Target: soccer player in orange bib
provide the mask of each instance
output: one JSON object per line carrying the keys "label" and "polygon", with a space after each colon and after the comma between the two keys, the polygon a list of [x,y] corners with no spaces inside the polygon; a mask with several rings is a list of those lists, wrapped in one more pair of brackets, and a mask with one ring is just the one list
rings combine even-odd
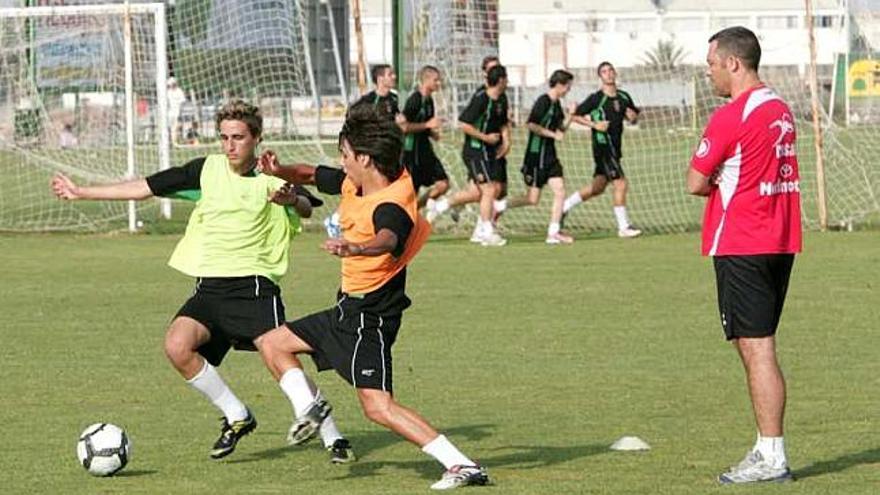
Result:
{"label": "soccer player in orange bib", "polygon": [[[297,354],[311,354],[319,370],[334,369],[341,377],[354,386],[365,415],[371,420],[393,431],[418,446],[445,466],[446,470],[441,479],[432,485],[433,489],[451,489],[468,485],[485,485],[489,481],[485,470],[458,450],[445,436],[440,434],[417,412],[398,403],[392,395],[392,347],[398,335],[402,313],[411,303],[405,292],[407,265],[424,245],[430,233],[430,226],[418,213],[417,198],[410,175],[399,160],[403,135],[395,123],[380,115],[372,105],[359,104],[351,107],[339,137],[339,147],[343,169],[302,165],[281,166],[274,154],[267,152],[261,159],[262,171],[297,184],[315,184],[322,193],[341,195],[339,209],[342,238],[326,239],[322,247],[331,254],[340,257],[342,281],[335,306],[281,326],[262,336],[258,346],[268,367],[286,392],[286,384],[305,380]],[[291,430],[293,436],[312,434],[328,411],[321,400],[302,392],[303,387],[291,387],[290,399],[296,410],[307,406],[308,413],[297,418]]]}

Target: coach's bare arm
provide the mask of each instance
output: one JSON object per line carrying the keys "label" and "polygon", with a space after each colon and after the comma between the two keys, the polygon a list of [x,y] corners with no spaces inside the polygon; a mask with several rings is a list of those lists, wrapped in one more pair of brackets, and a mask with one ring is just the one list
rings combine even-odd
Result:
{"label": "coach's bare arm", "polygon": [[351,243],[343,238],[333,238],[325,240],[323,245],[323,249],[332,254],[339,257],[356,256],[379,256],[384,254],[393,252],[397,246],[399,241],[398,236],[390,229],[382,228],[371,241],[361,244]]}
{"label": "coach's bare arm", "polygon": [[154,195],[148,185],[146,179],[141,178],[109,184],[92,186],[77,186],[70,178],[58,172],[51,181],[51,186],[54,193],[59,199],[70,200],[141,200],[149,198]]}
{"label": "coach's bare arm", "polygon": [[702,173],[691,167],[688,170],[686,182],[687,182],[687,189],[690,194],[700,196],[708,196],[711,191],[710,178],[702,174]]}

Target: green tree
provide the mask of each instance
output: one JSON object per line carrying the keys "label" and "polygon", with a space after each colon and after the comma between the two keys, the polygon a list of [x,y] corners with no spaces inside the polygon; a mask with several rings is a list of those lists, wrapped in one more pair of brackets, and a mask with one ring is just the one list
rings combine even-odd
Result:
{"label": "green tree", "polygon": [[682,47],[676,45],[674,41],[658,40],[657,44],[652,48],[646,51],[641,60],[649,67],[660,70],[671,70],[680,65],[683,61],[686,53]]}

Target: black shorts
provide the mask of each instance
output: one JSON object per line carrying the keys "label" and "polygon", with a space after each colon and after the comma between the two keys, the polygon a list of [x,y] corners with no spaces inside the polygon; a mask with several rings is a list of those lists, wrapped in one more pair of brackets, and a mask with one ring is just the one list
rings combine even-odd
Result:
{"label": "black shorts", "polygon": [[261,276],[214,278],[199,278],[194,293],[177,312],[176,317],[184,316],[194,319],[207,327],[211,336],[209,341],[198,348],[198,352],[210,363],[215,366],[219,365],[230,348],[252,351],[256,350],[252,340],[279,326],[285,319],[284,308],[280,295],[280,288],[269,279]]}
{"label": "black shorts", "polygon": [[410,173],[416,192],[421,187],[430,187],[438,181],[449,179],[441,161],[430,149],[429,151],[411,152],[405,152],[402,156],[402,160],[404,165]]}
{"label": "black shorts", "polygon": [[607,148],[596,150],[594,147],[594,161],[595,165],[594,176],[605,176],[609,182],[626,177],[620,162],[620,160],[616,154]]}
{"label": "black shorts", "polygon": [[467,170],[468,179],[478,184],[484,184],[490,182],[501,182],[506,181],[506,160],[503,164],[486,152],[474,150],[474,151],[464,151],[462,157]]}
{"label": "black shorts", "polygon": [[391,349],[396,339],[401,322],[401,315],[381,316],[367,311],[363,311],[355,305],[347,305],[342,299],[336,307],[312,314],[286,324],[289,330],[308,344],[313,350],[312,355],[319,371],[334,369],[344,379],[357,388],[376,389],[393,393]]}
{"label": "black shorts", "polygon": [[767,255],[732,256],[714,256],[719,308],[723,330],[728,340],[743,337],[764,337],[774,335],[779,322],[785,299],[794,258],[794,254],[771,254]]}
{"label": "black shorts", "polygon": [[507,170],[507,161],[506,157],[502,157],[496,159],[498,170],[498,178],[497,182],[501,183],[505,183],[508,181]]}
{"label": "black shorts", "polygon": [[527,153],[521,170],[525,185],[529,187],[534,187],[541,188],[546,185],[550,178],[559,177],[563,177],[563,169],[561,164],[557,158],[551,157],[550,159],[540,160],[540,154]]}

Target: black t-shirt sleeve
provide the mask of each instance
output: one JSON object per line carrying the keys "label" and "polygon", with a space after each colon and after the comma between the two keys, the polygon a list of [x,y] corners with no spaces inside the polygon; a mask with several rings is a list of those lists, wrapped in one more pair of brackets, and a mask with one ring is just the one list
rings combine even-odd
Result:
{"label": "black t-shirt sleeve", "polygon": [[505,95],[501,95],[503,96],[499,100],[499,104],[501,108],[500,112],[501,114],[499,118],[499,125],[502,127],[509,123],[509,119],[508,115],[509,111],[509,103]]}
{"label": "black t-shirt sleeve", "polygon": [[310,204],[314,208],[323,206],[324,202],[320,199],[315,196],[310,190],[305,187],[301,185],[294,185],[294,190],[297,195],[306,197]]}
{"label": "black t-shirt sleeve", "polygon": [[578,105],[575,111],[575,115],[582,116],[590,114],[598,105],[599,100],[596,93],[592,94],[582,102]]}
{"label": "black t-shirt sleeve", "polygon": [[636,106],[630,94],[626,92],[621,91],[621,93],[625,102],[625,107],[634,110],[637,114],[641,111],[639,107]]}
{"label": "black t-shirt sleeve", "polygon": [[538,125],[542,125],[542,120],[550,108],[551,101],[547,95],[543,95],[538,98],[533,106],[528,119],[528,123],[533,123]]}
{"label": "black t-shirt sleeve", "polygon": [[377,233],[383,229],[391,230],[397,236],[398,242],[391,254],[395,257],[400,257],[403,253],[408,237],[414,225],[412,220],[403,208],[396,204],[392,203],[382,203],[374,210],[373,215],[374,232]]}
{"label": "black t-shirt sleeve", "polygon": [[407,121],[411,123],[417,122],[421,108],[421,95],[417,90],[408,98],[403,109],[403,113]]}
{"label": "black t-shirt sleeve", "polygon": [[461,113],[458,120],[461,122],[473,125],[477,123],[480,118],[485,111],[488,97],[483,91],[472,96],[466,108]]}
{"label": "black t-shirt sleeve", "polygon": [[200,177],[206,158],[202,157],[193,160],[180,167],[175,167],[161,171],[147,177],[146,180],[151,192],[156,196],[166,196],[184,190],[200,190]]}
{"label": "black t-shirt sleeve", "polygon": [[325,194],[337,195],[341,193],[342,184],[346,177],[345,172],[341,169],[320,165],[316,168],[314,178],[318,191]]}
{"label": "black t-shirt sleeve", "polygon": [[390,93],[390,106],[392,115],[396,116],[396,115],[400,113],[398,99],[398,97],[392,93],[391,95]]}

